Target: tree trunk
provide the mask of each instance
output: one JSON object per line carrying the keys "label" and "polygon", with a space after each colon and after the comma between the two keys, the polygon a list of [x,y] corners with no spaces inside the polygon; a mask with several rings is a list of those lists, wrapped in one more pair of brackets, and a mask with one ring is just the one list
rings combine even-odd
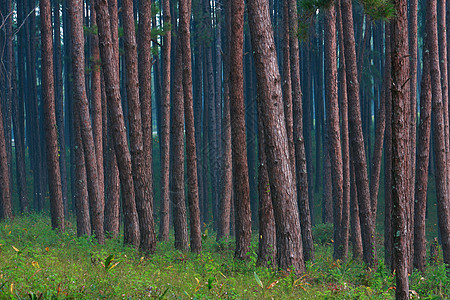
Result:
{"label": "tree trunk", "polygon": [[[289,10],[290,34],[289,38],[290,48],[290,55],[291,75],[293,94],[293,130],[295,147],[297,188],[298,194],[297,200],[300,217],[300,222],[304,252],[304,260],[314,260],[314,249],[312,233],[312,225],[308,194],[308,181],[307,166],[305,148],[305,141],[303,135],[303,122],[302,95],[300,82],[299,49],[299,43],[296,33],[298,30],[297,2],[294,0],[289,0]],[[258,126],[263,126],[262,123]]]}
{"label": "tree trunk", "polygon": [[68,213],[67,179],[66,162],[66,149],[64,131],[63,99],[63,79],[61,42],[60,3],[59,1],[53,1],[54,27],[54,41],[55,45],[54,50],[54,72],[55,98],[57,127],[58,133],[59,155],[59,162],[61,174],[61,181],[62,193],[64,208],[64,212],[67,217]]}
{"label": "tree trunk", "polygon": [[360,219],[362,230],[362,234],[364,255],[364,260],[368,266],[374,267],[377,263],[377,259],[375,239],[375,226],[371,208],[369,186],[365,151],[360,110],[359,91],[359,85],[357,73],[355,46],[355,42],[353,30],[352,4],[350,0],[342,0],[341,4],[343,24],[343,34],[345,45],[345,58],[347,66],[346,75],[348,84],[347,88],[349,99],[349,121],[350,135],[352,146],[353,160],[355,167],[355,175],[357,187],[358,200],[360,212]]}
{"label": "tree trunk", "polygon": [[49,180],[50,203],[52,224],[52,228],[64,232],[64,211],[63,206],[60,173],[58,154],[58,146],[54,98],[53,64],[51,8],[49,0],[44,0],[39,2],[41,15],[41,26],[42,60],[42,80],[45,129],[46,144],[47,164]]}
{"label": "tree trunk", "polygon": [[[92,123],[92,128],[95,147],[95,152],[97,164],[99,195],[99,199],[102,207],[106,206],[105,205],[104,169],[103,150],[102,119],[103,121],[102,112],[102,101],[101,80],[100,57],[98,39],[98,35],[94,33],[91,37],[91,43],[92,67],[91,80],[91,101]],[[93,29],[97,27],[95,7],[92,4],[91,9],[91,20]]]}
{"label": "tree trunk", "polygon": [[433,147],[435,160],[435,175],[438,212],[438,220],[441,237],[444,259],[444,263],[450,264],[450,211],[447,181],[447,172],[445,134],[445,128],[444,113],[441,84],[441,75],[439,67],[439,60],[437,28],[437,20],[436,13],[437,7],[436,0],[431,0],[427,2],[427,20],[430,24],[429,38],[430,44],[430,67],[432,94]]}
{"label": "tree trunk", "polygon": [[171,155],[172,160],[171,165],[171,200],[173,204],[173,216],[175,240],[175,248],[179,250],[186,251],[188,247],[187,219],[186,214],[184,171],[184,112],[183,114],[184,103],[183,95],[182,52],[180,36],[177,41],[174,73],[173,94],[171,130]]}
{"label": "tree trunk", "polygon": [[118,61],[117,59],[118,53],[114,48],[117,45],[112,38],[114,35],[111,30],[111,26],[108,9],[108,4],[106,0],[96,0],[97,24],[98,24],[100,52],[105,81],[105,86],[108,104],[111,115],[111,124],[113,131],[114,146],[116,155],[122,189],[122,194],[124,213],[124,243],[139,246],[139,228],[135,200],[135,195],[131,165],[131,159],[127,141],[124,118],[121,104]]}
{"label": "tree trunk", "polygon": [[87,180],[84,151],[81,134],[78,109],[72,109],[74,115],[73,120],[74,136],[75,148],[74,146],[75,154],[75,178],[74,195],[76,212],[77,228],[77,236],[90,235],[92,234],[88,199]]}
{"label": "tree trunk", "polygon": [[326,90],[327,134],[327,146],[331,164],[333,205],[334,237],[334,252],[333,257],[341,260],[345,258],[343,240],[341,235],[342,231],[341,227],[343,224],[343,168],[339,122],[339,117],[338,94],[337,85],[336,28],[336,11],[333,5],[325,13],[325,21],[324,25],[325,35],[325,60]]}
{"label": "tree trunk", "polygon": [[180,21],[179,25],[180,39],[180,45],[182,50],[182,77],[184,101],[185,128],[186,140],[187,169],[188,183],[188,198],[190,217],[189,215],[190,227],[190,242],[191,252],[200,253],[202,249],[199,201],[197,170],[195,134],[193,104],[192,77],[191,46],[190,45],[190,28],[191,6],[191,0],[179,0],[180,14]]}
{"label": "tree trunk", "polygon": [[264,132],[263,125],[262,115],[259,111],[258,116],[259,117],[258,124],[258,142],[259,164],[260,162],[258,173],[259,211],[259,250],[258,254],[257,265],[275,268],[276,264],[277,251],[276,246],[276,235],[274,213],[270,189],[269,177],[267,167],[267,158],[265,152]]}
{"label": "tree trunk", "polygon": [[91,219],[93,232],[101,245],[104,243],[104,230],[103,226],[104,218],[104,205],[101,199],[101,194],[98,183],[97,160],[89,110],[89,106],[86,94],[86,90],[84,73],[85,68],[84,61],[84,40],[82,26],[82,2],[72,0],[70,7],[71,26],[72,60],[74,96],[74,109],[78,110],[80,126],[80,130],[82,138],[85,157],[85,163],[88,182],[87,183],[89,198],[89,203],[91,214]]}
{"label": "tree trunk", "polygon": [[305,270],[298,210],[296,202],[297,197],[291,169],[284,113],[282,103],[281,83],[276,56],[273,34],[269,13],[269,4],[267,0],[249,0],[248,5],[249,22],[255,61],[255,68],[258,85],[258,103],[263,121],[260,125],[264,127],[269,179],[276,226],[277,250],[277,259],[279,267],[283,269],[294,268],[296,273],[301,273]]}
{"label": "tree trunk", "polygon": [[396,299],[409,299],[409,283],[408,276],[409,254],[408,247],[409,231],[408,229],[409,211],[408,207],[410,198],[409,189],[409,171],[408,167],[409,153],[409,139],[410,121],[409,109],[404,108],[408,106],[409,96],[409,86],[406,85],[409,75],[409,71],[407,19],[407,0],[397,0],[393,2],[396,9],[396,16],[391,23],[392,29],[391,35],[392,41],[391,65],[392,75],[392,118],[391,122],[392,126],[392,221],[393,243],[393,262],[396,273]]}
{"label": "tree trunk", "polygon": [[427,33],[431,28],[431,22],[426,22],[426,35],[423,50],[423,72],[421,84],[420,105],[420,118],[416,168],[415,197],[414,242],[414,267],[424,273],[426,266],[426,233],[425,228],[428,180],[428,170],[430,154],[431,111],[432,96],[431,91],[430,64],[429,49],[429,44],[428,40],[431,33]]}
{"label": "tree trunk", "polygon": [[343,31],[341,9],[340,1],[337,1],[336,4],[338,21],[339,53],[339,82],[340,86],[339,89],[341,128],[342,152],[343,174],[343,196],[342,221],[340,229],[342,230],[341,234],[343,246],[343,253],[344,257],[348,256],[349,235],[350,211],[350,187],[351,189],[350,180],[351,175],[350,172],[350,157],[349,140],[348,117],[348,106],[346,76],[346,71],[344,51]]}
{"label": "tree trunk", "polygon": [[168,29],[163,37],[162,56],[163,63],[162,72],[162,82],[163,90],[161,126],[161,178],[160,182],[161,186],[160,221],[159,234],[159,240],[163,241],[167,241],[169,237],[169,229],[170,225],[169,218],[170,214],[169,207],[170,200],[169,187],[169,171],[170,131],[170,95],[171,91],[170,87],[171,55],[171,30],[168,28],[171,23],[170,0],[163,0],[163,17],[164,27]]}
{"label": "tree trunk", "polygon": [[[132,174],[133,178],[136,201],[136,207],[139,219],[140,239],[140,249],[149,253],[154,253],[156,246],[156,242],[152,209],[153,201],[153,192],[150,188],[152,178],[149,177],[148,166],[145,157],[143,142],[141,107],[141,102],[152,101],[147,98],[140,101],[139,94],[139,86],[141,82],[141,89],[148,87],[148,83],[139,81],[136,37],[135,30],[135,23],[133,13],[133,0],[122,0],[122,22],[124,29],[124,41],[126,72],[126,86],[128,109],[129,133],[130,138]],[[150,68],[145,71],[150,73]],[[146,30],[144,26],[140,30]],[[147,20],[148,25],[151,20]],[[144,21],[140,18],[141,22]]]}
{"label": "tree trunk", "polygon": [[[243,93],[243,39],[244,17],[244,0],[231,0],[231,36],[233,37],[230,41],[230,106],[231,126],[232,148],[233,182],[233,186],[235,199],[236,245],[235,257],[239,259],[246,259],[250,250],[251,234],[251,216],[249,192],[249,184],[247,158],[245,122],[244,94]],[[210,140],[213,137],[209,136]]]}
{"label": "tree trunk", "polygon": [[[385,263],[386,266],[393,270],[392,259],[392,237],[391,222],[392,200],[392,188],[388,188],[392,186],[392,175],[391,171],[392,165],[392,143],[391,108],[392,104],[391,95],[391,63],[385,63],[385,103],[386,107],[385,112],[386,117],[385,124],[386,125],[385,132],[385,156],[384,169],[385,180],[384,184],[385,188],[385,210],[384,229]],[[389,62],[391,53],[390,32],[390,27],[388,23],[385,23],[385,43],[386,61]]]}
{"label": "tree trunk", "polygon": [[219,220],[217,238],[218,242],[222,238],[227,239],[230,233],[230,224],[231,202],[233,190],[232,187],[232,158],[230,112],[230,72],[230,57],[229,53],[231,36],[231,25],[230,21],[231,15],[231,6],[229,0],[225,0],[225,32],[224,51],[224,66],[223,70],[224,74],[224,93],[222,127],[222,154],[222,183],[219,207]]}

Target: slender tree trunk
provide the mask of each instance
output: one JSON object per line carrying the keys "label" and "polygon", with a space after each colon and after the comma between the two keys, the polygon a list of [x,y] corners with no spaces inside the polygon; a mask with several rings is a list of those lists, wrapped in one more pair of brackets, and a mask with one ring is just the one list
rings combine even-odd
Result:
{"label": "slender tree trunk", "polygon": [[[290,55],[291,75],[293,94],[293,130],[295,147],[296,163],[296,171],[298,196],[297,200],[300,217],[300,222],[304,252],[304,260],[314,260],[314,249],[312,233],[312,225],[308,194],[308,181],[307,166],[305,148],[305,141],[303,135],[303,122],[302,95],[300,82],[299,49],[297,34],[298,29],[297,14],[297,2],[294,0],[289,0],[289,11],[290,33],[289,39],[290,47]],[[258,126],[263,126],[261,122]]]}
{"label": "slender tree trunk", "polygon": [[160,217],[159,236],[160,241],[167,241],[169,237],[169,229],[170,225],[169,218],[170,215],[169,210],[170,197],[169,190],[169,169],[170,133],[170,98],[171,92],[170,88],[171,54],[171,30],[167,28],[171,25],[170,0],[163,0],[163,16],[164,28],[168,29],[163,37],[162,56],[163,63],[162,72],[162,82],[163,90],[161,126],[161,180],[160,178],[161,190]]}
{"label": "slender tree trunk", "polygon": [[228,237],[230,233],[230,224],[231,202],[233,190],[232,187],[232,158],[230,112],[230,62],[230,57],[229,53],[231,36],[231,25],[230,21],[231,17],[231,6],[229,0],[225,0],[225,30],[224,53],[224,69],[223,67],[224,75],[224,100],[223,107],[222,130],[222,154],[222,187],[219,208],[219,222],[218,227],[217,240]]}
{"label": "slender tree trunk", "polygon": [[74,111],[73,126],[74,130],[75,154],[75,181],[74,194],[76,212],[77,228],[77,236],[91,235],[91,224],[90,220],[88,196],[86,171],[84,151],[81,134],[78,109],[71,109]]}
{"label": "slender tree trunk", "polygon": [[409,99],[409,86],[406,85],[409,75],[409,71],[407,19],[407,0],[397,0],[393,2],[396,9],[396,16],[391,24],[392,28],[391,36],[392,40],[391,69],[392,67],[392,118],[391,122],[392,126],[392,222],[393,242],[393,261],[396,272],[396,299],[409,299],[409,283],[408,276],[409,256],[408,245],[409,233],[408,228],[409,212],[408,208],[409,204],[409,171],[408,166],[409,154],[409,137],[410,123],[407,121],[410,119],[409,110],[404,108],[407,107]]}
{"label": "slender tree trunk", "polygon": [[[385,122],[386,126],[385,131],[385,156],[384,169],[385,180],[384,184],[385,188],[385,217],[384,221],[385,229],[384,235],[385,257],[385,265],[393,271],[392,258],[392,231],[391,227],[392,195],[392,188],[388,188],[392,186],[392,175],[391,171],[392,165],[392,129],[391,122],[392,112],[391,85],[391,63],[385,63],[385,92],[386,118]],[[391,61],[390,56],[391,56],[390,27],[388,23],[385,23],[385,43],[386,60],[387,62]]]}
{"label": "slender tree trunk", "polygon": [[54,75],[55,95],[56,115],[58,135],[59,153],[59,162],[61,174],[61,181],[62,193],[64,208],[64,212],[67,217],[68,214],[67,178],[66,163],[66,152],[64,130],[63,101],[63,76],[62,61],[61,38],[61,33],[60,26],[61,28],[60,15],[60,1],[53,1],[54,27],[54,41],[55,45],[54,50]]}
{"label": "slender tree trunk", "polygon": [[78,1],[72,0],[70,7],[71,29],[72,62],[74,90],[74,109],[78,110],[80,126],[80,130],[82,138],[85,157],[85,163],[88,182],[87,183],[89,198],[89,203],[91,214],[91,219],[93,232],[100,244],[104,243],[104,230],[103,226],[104,218],[104,205],[101,200],[101,194],[99,188],[98,181],[97,160],[89,110],[89,106],[86,94],[86,90],[84,72],[85,68],[84,61],[84,40],[82,26],[82,2]]}
{"label": "slender tree trunk", "polygon": [[51,8],[49,0],[43,0],[39,2],[41,15],[41,24],[42,64],[42,79],[45,128],[47,163],[49,181],[50,203],[52,224],[52,228],[64,232],[64,212],[62,198],[61,181],[58,154],[58,146],[54,98],[53,64]]}
{"label": "slender tree trunk", "polygon": [[372,267],[376,266],[377,262],[376,246],[375,241],[375,226],[371,208],[369,186],[365,151],[361,120],[359,94],[359,85],[357,73],[355,46],[353,27],[352,5],[350,0],[342,0],[341,4],[343,24],[343,34],[345,45],[345,58],[347,66],[346,73],[348,85],[347,87],[349,99],[349,121],[350,135],[352,146],[353,160],[355,167],[355,175],[358,192],[358,200],[360,212],[360,219],[362,230],[364,257],[366,264]]}
{"label": "slender tree trunk", "polygon": [[184,115],[183,111],[184,105],[183,93],[182,58],[182,49],[179,36],[177,41],[174,73],[173,94],[171,133],[171,156],[172,160],[171,165],[171,199],[173,206],[173,216],[175,240],[175,248],[179,250],[186,251],[188,247],[187,219],[186,212],[184,177]]}
{"label": "slender tree trunk", "polygon": [[202,249],[200,215],[197,170],[195,135],[193,103],[192,78],[191,48],[190,43],[190,28],[191,6],[191,0],[179,0],[180,12],[180,22],[179,26],[180,38],[180,45],[182,50],[182,65],[184,105],[185,124],[186,144],[187,165],[188,187],[188,198],[190,217],[189,215],[190,227],[190,242],[191,252],[200,253]]}
{"label": "slender tree trunk", "polygon": [[111,26],[108,9],[108,4],[106,0],[96,0],[97,24],[98,24],[100,52],[105,81],[105,86],[108,104],[111,115],[111,125],[113,130],[114,144],[122,190],[124,214],[124,243],[139,246],[139,228],[135,200],[135,194],[133,180],[132,176],[131,159],[126,136],[124,119],[121,102],[118,64],[117,62],[118,50],[114,50],[114,35],[111,30]]}
{"label": "slender tree trunk", "polygon": [[[141,83],[141,90],[149,87],[148,83],[139,81],[138,67],[137,46],[135,30],[135,23],[133,13],[133,0],[122,0],[122,19],[124,30],[124,41],[126,72],[126,85],[128,109],[129,132],[130,140],[132,173],[136,200],[136,206],[139,220],[140,238],[140,249],[146,252],[153,253],[156,247],[156,239],[154,231],[154,225],[152,208],[153,202],[153,192],[150,188],[152,179],[149,175],[147,162],[144,151],[143,140],[141,106],[141,102],[152,101],[147,98],[139,100],[139,88]],[[146,30],[144,25],[141,24],[141,30]],[[145,71],[150,73],[150,68]],[[148,25],[151,20],[147,20]],[[144,21],[140,18],[141,22]]]}
{"label": "slender tree trunk", "polygon": [[338,90],[337,89],[337,59],[336,54],[337,50],[336,41],[336,11],[333,5],[325,13],[325,21],[324,25],[325,35],[325,64],[326,86],[326,101],[327,123],[327,147],[331,163],[333,206],[334,234],[334,259],[344,259],[344,242],[341,235],[342,231],[341,227],[343,222],[342,213],[343,215],[343,168],[339,122]]}
{"label": "slender tree trunk", "polygon": [[414,267],[424,273],[426,266],[426,230],[425,223],[427,198],[428,178],[428,170],[430,154],[431,111],[432,96],[431,91],[430,64],[428,38],[430,34],[428,32],[431,28],[431,23],[427,21],[426,34],[423,55],[423,72],[421,84],[420,105],[420,118],[416,167],[415,197],[414,242]]}
{"label": "slender tree trunk", "polygon": [[342,230],[341,234],[343,246],[343,253],[344,257],[348,256],[349,235],[350,211],[350,176],[351,178],[350,169],[350,157],[349,140],[348,117],[348,106],[346,76],[346,71],[344,51],[343,30],[342,26],[341,5],[341,1],[336,1],[338,23],[339,51],[339,79],[340,107],[341,129],[342,151],[343,173],[343,196],[342,221],[340,229]]}
{"label": "slender tree trunk", "polygon": [[418,38],[417,36],[418,0],[412,0],[408,1],[409,5],[409,17],[408,21],[409,41],[409,49],[410,59],[409,64],[410,68],[409,72],[410,84],[410,111],[411,113],[409,134],[410,138],[410,192],[410,207],[411,207],[409,219],[410,219],[409,226],[409,244],[411,255],[409,263],[409,268],[410,274],[413,269],[414,253],[415,207],[416,203],[414,185],[415,187],[416,165],[416,140],[417,120],[416,122],[417,114],[417,71],[418,59],[417,50]]}
{"label": "slender tree trunk", "polygon": [[441,83],[441,75],[439,67],[439,60],[437,28],[437,15],[436,17],[437,5],[436,0],[431,0],[427,2],[427,20],[432,28],[428,31],[430,44],[430,67],[432,94],[433,147],[435,160],[435,175],[438,211],[438,220],[441,237],[444,259],[444,263],[450,264],[450,210],[447,180],[446,145],[445,142],[445,125]]}
{"label": "slender tree trunk", "polygon": [[277,258],[278,266],[283,269],[294,268],[296,273],[302,273],[305,269],[300,228],[296,191],[291,169],[284,113],[282,103],[281,83],[276,56],[273,34],[269,13],[269,4],[267,0],[249,0],[248,5],[249,22],[255,61],[255,68],[258,85],[258,103],[263,121],[260,125],[264,127],[269,179],[276,226],[277,250]]}
{"label": "slender tree trunk", "polygon": [[235,198],[236,246],[235,257],[239,259],[246,259],[250,250],[251,234],[251,216],[249,192],[249,184],[247,158],[245,122],[245,115],[243,87],[243,42],[244,14],[244,0],[231,0],[231,36],[233,37],[230,41],[230,104],[231,126],[232,148],[233,182],[233,186]]}
{"label": "slender tree trunk", "polygon": [[[91,40],[91,53],[92,57],[91,88],[91,100],[92,122],[92,127],[97,165],[99,196],[100,205],[104,208],[105,204],[104,170],[103,151],[103,147],[102,122],[103,118],[102,113],[102,101],[101,80],[100,57],[98,39],[98,35],[93,33]],[[96,14],[94,6],[92,4],[91,9],[91,20],[93,29],[97,27]]]}

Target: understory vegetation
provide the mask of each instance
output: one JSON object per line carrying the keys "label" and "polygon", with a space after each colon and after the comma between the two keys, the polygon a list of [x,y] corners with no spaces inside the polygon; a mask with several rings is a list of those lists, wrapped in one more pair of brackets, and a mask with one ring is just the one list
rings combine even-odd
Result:
{"label": "understory vegetation", "polygon": [[[67,221],[65,234],[51,230],[49,216],[40,214],[16,217],[13,221],[0,223],[0,299],[312,299],[386,299],[395,297],[395,278],[383,264],[383,250],[380,237],[378,247],[380,262],[377,270],[367,269],[361,261],[350,260],[345,262],[332,260],[332,226],[320,224],[314,228],[314,238],[316,245],[316,261],[307,263],[307,271],[299,277],[291,272],[256,266],[257,250],[257,238],[254,234],[250,259],[246,262],[234,260],[234,240],[216,243],[214,236],[204,229],[203,236],[204,251],[199,255],[173,250],[173,239],[165,243],[159,243],[155,254],[147,257],[135,249],[124,245],[121,237],[107,240],[106,245],[99,245],[93,237],[77,237],[75,225]],[[448,299],[450,295],[450,279],[440,256],[437,262],[428,266],[425,275],[414,271],[410,276],[411,297],[423,299]]]}

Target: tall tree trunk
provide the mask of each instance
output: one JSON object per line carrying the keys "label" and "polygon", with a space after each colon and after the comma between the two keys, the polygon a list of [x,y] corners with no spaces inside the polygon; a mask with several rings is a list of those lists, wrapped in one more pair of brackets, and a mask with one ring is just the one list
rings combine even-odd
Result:
{"label": "tall tree trunk", "polygon": [[222,127],[222,179],[221,193],[219,207],[219,222],[218,227],[217,240],[228,237],[230,233],[230,224],[231,202],[233,190],[232,187],[232,158],[230,112],[230,62],[230,57],[229,53],[231,36],[231,25],[230,21],[231,17],[231,4],[229,0],[225,0],[225,33],[224,50],[223,48],[224,56],[223,60],[224,62],[224,80],[224,92]]}
{"label": "tall tree trunk", "polygon": [[230,104],[231,126],[232,148],[233,182],[233,186],[235,198],[236,246],[235,257],[239,259],[246,259],[250,250],[251,234],[251,216],[249,192],[249,184],[247,158],[245,122],[244,94],[243,93],[243,39],[244,17],[244,0],[231,0],[231,36],[233,37],[230,41]]}
{"label": "tall tree trunk", "polygon": [[341,2],[337,0],[336,4],[338,23],[339,51],[339,86],[341,129],[342,152],[343,174],[343,194],[342,221],[340,229],[342,230],[341,234],[343,246],[343,254],[346,258],[348,254],[349,237],[350,209],[350,182],[351,184],[350,177],[351,177],[350,170],[350,157],[349,140],[348,117],[348,104],[346,84],[346,69],[344,51],[343,31],[341,9]]}
{"label": "tall tree trunk", "polygon": [[61,182],[64,211],[65,215],[68,215],[67,177],[66,164],[66,152],[64,130],[63,101],[63,76],[62,61],[61,38],[61,33],[60,26],[61,28],[60,15],[60,1],[53,1],[54,27],[54,75],[55,95],[56,115],[58,135],[59,153],[59,162],[61,174]]}
{"label": "tall tree trunk", "polygon": [[164,26],[167,30],[163,38],[162,55],[163,64],[162,71],[162,82],[163,90],[161,126],[161,180],[160,178],[161,190],[160,217],[159,236],[160,241],[167,241],[169,237],[169,229],[170,225],[169,218],[170,214],[169,207],[170,200],[169,187],[169,173],[170,129],[170,99],[171,91],[170,87],[171,55],[171,31],[169,27],[171,23],[170,0],[163,0],[163,18]]}
{"label": "tall tree trunk", "polygon": [[439,60],[437,28],[437,5],[436,0],[431,0],[427,2],[427,16],[426,20],[430,23],[430,31],[428,31],[430,44],[430,67],[432,94],[433,149],[435,160],[435,175],[438,212],[438,220],[443,250],[444,259],[444,263],[449,264],[450,260],[450,210],[447,180],[447,173],[445,133],[444,109],[443,104],[441,84],[441,75],[439,67]]}
{"label": "tall tree trunk", "polygon": [[[23,101],[18,97],[16,68],[15,59],[15,52],[11,51],[11,56],[10,60],[11,68],[10,78],[12,89],[11,88],[12,112],[12,117],[14,130],[14,134],[16,159],[17,188],[19,199],[20,210],[23,214],[29,212],[28,202],[26,180],[25,151],[24,138],[22,129],[23,123]],[[22,112],[20,112],[20,105],[22,105]]]}
{"label": "tall tree trunk", "polygon": [[314,249],[312,233],[312,225],[308,194],[308,183],[307,166],[305,148],[305,141],[303,135],[303,120],[302,95],[300,82],[299,47],[299,42],[296,33],[298,31],[297,12],[297,5],[295,0],[289,0],[289,12],[290,32],[289,41],[291,50],[290,55],[291,75],[293,94],[293,127],[294,141],[295,145],[297,186],[298,196],[297,200],[300,217],[300,222],[304,252],[304,260],[314,260]]}
{"label": "tall tree trunk", "polygon": [[[133,0],[122,0],[122,19],[124,30],[124,41],[126,72],[126,85],[128,109],[129,133],[130,139],[132,172],[136,201],[136,206],[139,220],[140,238],[140,249],[146,252],[153,253],[156,247],[156,240],[154,230],[154,225],[152,208],[153,202],[153,192],[150,183],[152,179],[149,176],[148,167],[144,151],[143,140],[141,108],[141,102],[152,101],[147,98],[140,101],[139,94],[139,83],[137,48],[135,29],[135,23],[133,13]],[[141,89],[146,87],[149,83],[142,82]],[[148,25],[151,20],[147,20]],[[150,72],[149,68],[146,72]],[[142,27],[141,30],[146,30]],[[141,22],[144,21],[140,18]]]}
{"label": "tall tree trunk", "polygon": [[54,98],[53,63],[51,8],[49,0],[44,0],[39,2],[41,16],[41,20],[40,24],[41,30],[42,58],[42,79],[45,128],[47,163],[49,181],[50,203],[52,224],[52,228],[64,231],[64,212],[62,198],[61,182],[58,155],[58,146]]}
{"label": "tall tree trunk", "polygon": [[202,249],[199,201],[196,153],[195,134],[193,104],[192,77],[191,47],[190,42],[190,28],[191,6],[191,0],[179,0],[180,12],[180,22],[179,26],[180,38],[180,46],[182,50],[182,77],[184,101],[185,128],[186,140],[187,169],[188,183],[188,199],[190,216],[190,242],[191,252],[200,253]]}
{"label": "tall tree trunk", "polygon": [[171,167],[171,199],[173,206],[173,216],[175,240],[175,248],[179,250],[186,251],[188,247],[187,218],[186,213],[184,171],[184,112],[183,114],[184,105],[183,98],[182,50],[179,36],[177,41],[174,73],[173,94],[171,129],[171,157],[172,161],[170,165]]}
{"label": "tall tree trunk", "polygon": [[325,21],[324,25],[325,35],[325,64],[326,88],[327,136],[328,134],[327,145],[331,163],[333,206],[334,234],[334,252],[333,257],[336,259],[344,259],[345,257],[341,226],[343,225],[343,168],[339,122],[339,112],[337,84],[336,29],[336,11],[333,5],[325,13]]}
{"label": "tall tree trunk", "polygon": [[[392,231],[391,227],[392,203],[392,188],[388,188],[392,186],[392,175],[391,171],[392,165],[392,131],[391,120],[392,116],[391,113],[392,109],[391,88],[391,63],[385,63],[385,101],[386,109],[385,111],[386,115],[385,126],[386,124],[385,133],[385,153],[384,170],[385,180],[384,184],[385,188],[385,210],[384,229],[385,265],[393,271],[392,258]],[[385,43],[386,61],[390,62],[391,48],[390,27],[388,23],[385,23]]]}
{"label": "tall tree trunk", "polygon": [[377,259],[375,239],[375,226],[371,208],[369,186],[365,151],[360,110],[359,91],[359,85],[357,73],[355,46],[355,42],[353,30],[352,4],[350,0],[342,0],[341,4],[343,24],[343,34],[345,45],[345,58],[347,66],[346,75],[348,84],[347,88],[349,99],[349,121],[350,135],[352,146],[353,160],[355,167],[355,175],[357,187],[358,200],[360,212],[360,219],[362,230],[362,234],[364,255],[364,260],[369,266],[374,267],[377,263]]}
{"label": "tall tree trunk", "polygon": [[409,191],[409,171],[408,167],[409,153],[409,139],[410,121],[409,108],[405,109],[409,103],[409,86],[406,84],[409,76],[409,71],[407,19],[407,0],[397,0],[393,2],[396,9],[396,16],[391,24],[392,28],[391,36],[392,40],[391,66],[392,74],[392,118],[391,122],[392,126],[392,222],[393,242],[393,262],[396,273],[396,299],[409,299],[409,282],[408,277],[409,255],[408,246],[409,232],[408,228],[409,212],[408,208],[410,196]]}
{"label": "tall tree trunk", "polygon": [[431,28],[431,22],[426,22],[426,34],[424,43],[423,60],[423,72],[421,83],[420,106],[420,117],[418,145],[416,163],[415,201],[414,238],[414,268],[416,268],[423,273],[426,267],[426,229],[425,225],[428,181],[428,170],[430,154],[431,111],[432,96],[431,91],[429,44],[428,40],[431,33],[427,33]]}
{"label": "tall tree trunk", "polygon": [[297,205],[297,197],[290,164],[289,152],[283,107],[282,102],[281,83],[276,56],[273,34],[269,13],[269,4],[267,0],[248,0],[248,7],[249,22],[255,61],[255,68],[258,85],[258,103],[263,121],[260,125],[264,127],[269,179],[275,219],[277,244],[277,262],[281,269],[294,268],[296,273],[301,273],[305,270],[299,217]]}
{"label": "tall tree trunk", "polygon": [[416,202],[415,197],[415,191],[414,187],[416,182],[415,178],[416,174],[416,140],[417,120],[416,122],[417,114],[417,71],[418,59],[417,50],[418,38],[417,34],[418,2],[417,0],[408,1],[409,5],[409,17],[408,21],[409,43],[409,49],[410,59],[409,63],[410,69],[409,68],[410,88],[410,111],[411,113],[409,130],[410,142],[410,201],[409,234],[409,244],[411,255],[409,263],[409,268],[410,274],[413,269],[414,253],[415,207]]}
{"label": "tall tree trunk", "polygon": [[117,62],[117,58],[118,52],[114,48],[116,44],[112,38],[114,35],[111,30],[111,26],[108,9],[108,4],[106,0],[96,0],[95,4],[97,15],[97,21],[99,33],[99,38],[100,52],[105,81],[105,86],[108,104],[108,109],[111,114],[111,124],[113,131],[114,144],[122,189],[122,194],[124,213],[124,243],[139,246],[139,227],[135,201],[135,194],[133,180],[132,176],[131,159],[126,136],[124,119],[121,102],[119,76],[119,66]]}
{"label": "tall tree trunk", "polygon": [[86,94],[86,90],[84,72],[85,68],[84,61],[84,39],[82,27],[82,1],[72,0],[70,7],[71,29],[72,62],[74,90],[74,109],[78,110],[81,136],[82,136],[85,159],[86,171],[88,180],[87,184],[89,196],[89,203],[91,214],[91,219],[93,232],[100,244],[104,243],[104,230],[103,226],[104,218],[104,205],[101,199],[101,193],[99,189],[98,181],[97,160],[89,110],[89,106]]}
{"label": "tall tree trunk", "polygon": [[[100,57],[98,39],[98,35],[94,33],[91,37],[91,53],[92,57],[91,88],[91,98],[92,124],[92,128],[95,147],[95,152],[97,164],[99,195],[100,206],[105,207],[104,167],[103,152],[103,137],[102,122],[103,118],[102,113],[102,101],[101,80]],[[91,20],[93,29],[97,27],[96,14],[94,6],[92,4],[91,9]]]}

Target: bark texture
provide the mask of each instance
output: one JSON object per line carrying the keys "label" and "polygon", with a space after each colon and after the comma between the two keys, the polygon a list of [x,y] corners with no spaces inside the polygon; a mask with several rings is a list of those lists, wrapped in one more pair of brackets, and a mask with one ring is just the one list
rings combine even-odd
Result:
{"label": "bark texture", "polygon": [[281,83],[276,56],[275,46],[269,12],[269,3],[265,0],[249,0],[248,5],[249,24],[251,32],[252,47],[254,52],[256,74],[258,86],[258,103],[263,121],[265,140],[266,144],[265,148],[267,157],[269,178],[276,226],[277,250],[277,260],[279,267],[283,269],[294,268],[296,273],[301,273],[305,270],[299,217],[297,205],[297,197],[291,169],[284,114],[282,102]]}

